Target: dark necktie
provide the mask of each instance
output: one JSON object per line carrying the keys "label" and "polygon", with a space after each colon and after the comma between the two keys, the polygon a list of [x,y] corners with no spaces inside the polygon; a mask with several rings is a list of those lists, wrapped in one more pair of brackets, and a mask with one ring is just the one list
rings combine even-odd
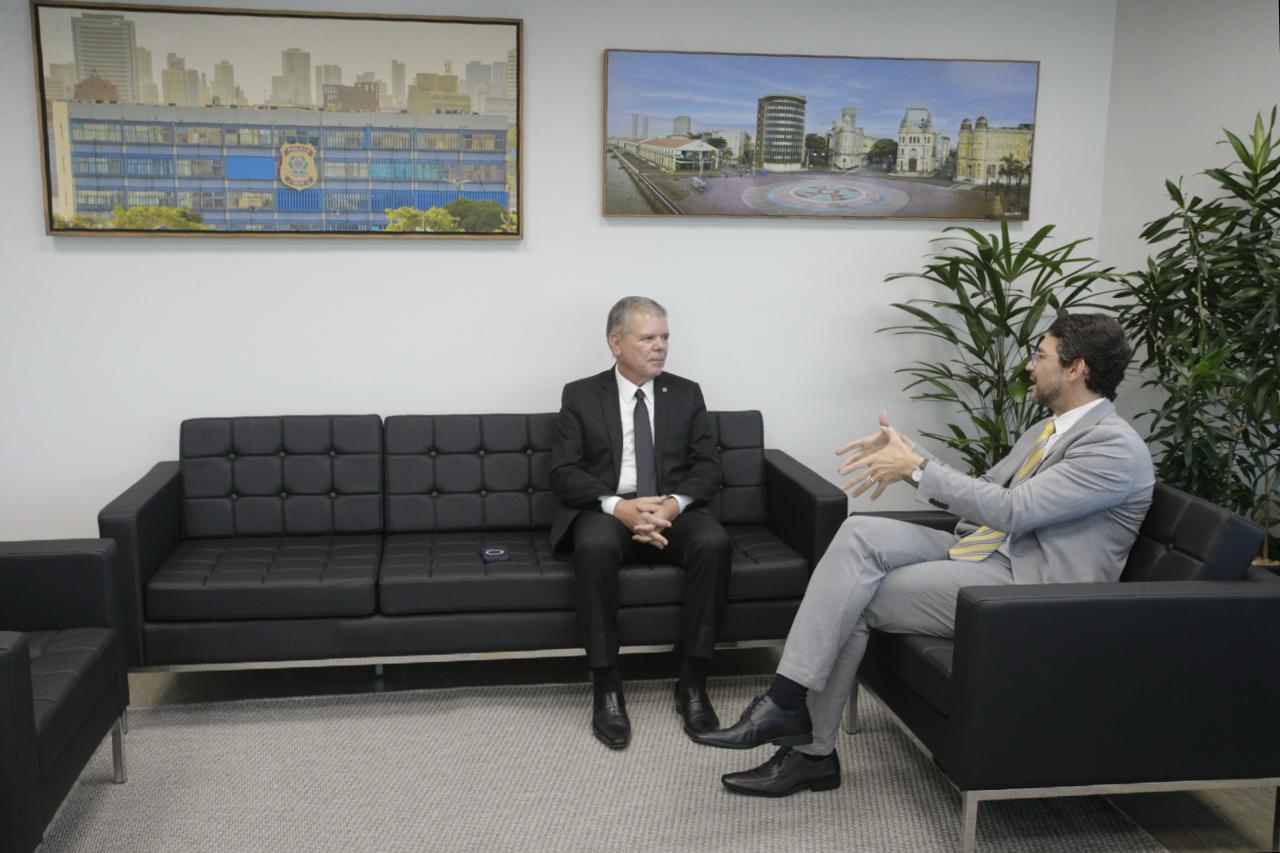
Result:
{"label": "dark necktie", "polygon": [[635,405],[633,415],[635,441],[636,483],[636,496],[657,496],[657,474],[655,462],[653,441],[648,408],[645,401],[645,395],[642,389],[637,389],[635,396]]}

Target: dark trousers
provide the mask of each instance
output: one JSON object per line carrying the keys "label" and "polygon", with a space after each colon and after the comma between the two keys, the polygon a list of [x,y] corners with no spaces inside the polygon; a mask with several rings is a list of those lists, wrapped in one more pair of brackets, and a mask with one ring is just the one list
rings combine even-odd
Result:
{"label": "dark trousers", "polygon": [[576,609],[580,636],[591,668],[616,665],[618,652],[619,571],[624,563],[648,563],[675,565],[685,570],[685,587],[680,626],[680,650],[685,656],[706,659],[711,657],[727,599],[731,551],[730,539],[718,521],[702,512],[683,512],[664,533],[669,543],[664,550],[633,541],[627,528],[613,516],[598,512],[584,512],[574,520],[573,529]]}

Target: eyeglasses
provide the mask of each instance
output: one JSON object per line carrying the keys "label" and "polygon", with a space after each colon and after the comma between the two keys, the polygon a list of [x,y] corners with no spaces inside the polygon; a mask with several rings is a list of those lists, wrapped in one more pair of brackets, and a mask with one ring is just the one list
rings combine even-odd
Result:
{"label": "eyeglasses", "polygon": [[1035,347],[1031,347],[1029,351],[1029,365],[1034,368],[1041,359],[1046,359],[1056,357],[1056,354],[1046,353]]}

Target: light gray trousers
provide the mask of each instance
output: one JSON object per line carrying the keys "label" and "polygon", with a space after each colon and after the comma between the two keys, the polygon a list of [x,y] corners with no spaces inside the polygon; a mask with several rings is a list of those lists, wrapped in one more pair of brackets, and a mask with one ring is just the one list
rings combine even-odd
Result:
{"label": "light gray trousers", "polygon": [[842,712],[867,645],[870,629],[944,637],[953,637],[956,601],[961,587],[984,585],[1005,585],[1014,583],[1008,556],[997,552],[979,563],[949,560],[946,552],[958,539],[954,534],[892,519],[868,516],[848,517],[816,567],[787,638],[778,673],[809,688],[808,705],[813,724],[813,743],[797,749],[816,756],[830,753],[835,748]]}

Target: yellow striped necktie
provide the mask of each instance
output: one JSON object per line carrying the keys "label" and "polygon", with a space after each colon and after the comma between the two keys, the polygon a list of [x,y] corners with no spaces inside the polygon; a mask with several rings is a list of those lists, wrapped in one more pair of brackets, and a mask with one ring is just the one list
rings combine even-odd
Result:
{"label": "yellow striped necktie", "polygon": [[[984,560],[997,550],[1001,544],[1007,537],[1006,533],[983,525],[963,537],[949,549],[948,556],[954,560],[978,562]],[[1036,444],[1013,478],[1010,488],[1016,487],[1033,473],[1043,458],[1047,444],[1055,429],[1055,419],[1050,419],[1038,437]]]}

